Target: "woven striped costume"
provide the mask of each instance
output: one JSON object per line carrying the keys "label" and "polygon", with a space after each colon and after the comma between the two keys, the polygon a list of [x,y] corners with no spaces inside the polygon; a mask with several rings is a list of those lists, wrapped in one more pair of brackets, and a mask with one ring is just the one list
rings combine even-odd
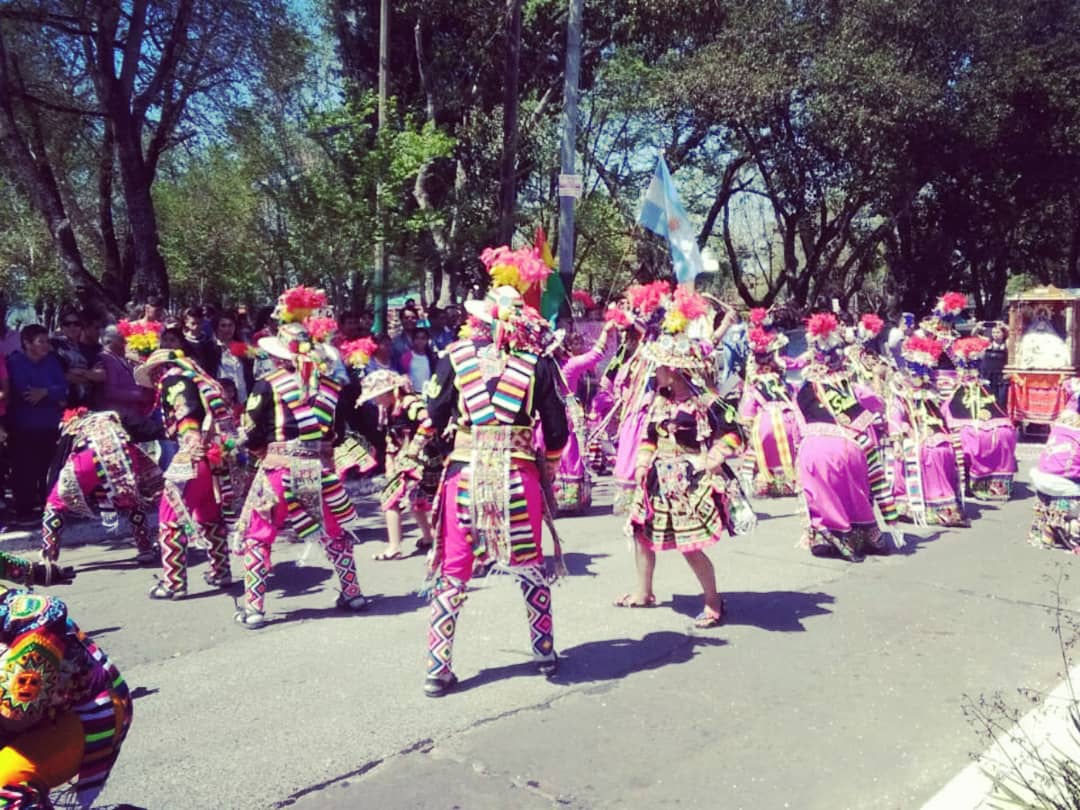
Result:
{"label": "woven striped costume", "polygon": [[417,511],[430,512],[436,497],[444,460],[430,431],[430,422],[423,397],[412,393],[402,395],[386,418],[386,447],[388,480],[380,495],[380,503],[383,511],[402,510],[410,506]]}
{"label": "woven striped costume", "polygon": [[968,526],[964,508],[964,452],[959,436],[950,431],[941,407],[938,392],[931,387],[919,388],[895,380],[894,391],[889,403],[888,416],[892,442],[892,487],[900,515],[909,517],[918,525]]}
{"label": "woven striped costume", "polygon": [[341,386],[326,375],[316,375],[307,389],[294,371],[280,368],[257,382],[249,395],[242,423],[248,449],[263,457],[249,489],[234,535],[234,545],[243,549],[245,570],[245,609],[254,614],[264,614],[265,593],[271,568],[270,549],[279,532],[287,527],[301,540],[318,536],[337,574],[343,600],[354,600],[361,595],[351,543],[344,531],[357,523],[357,515],[335,469],[332,441],[335,435],[336,413]]}
{"label": "woven striped costume", "polygon": [[881,420],[870,408],[873,392],[860,386],[853,386],[842,372],[831,372],[820,366],[811,366],[806,381],[796,398],[802,420],[802,440],[798,451],[797,464],[806,512],[806,532],[802,541],[817,556],[838,555],[850,560],[860,560],[865,552],[888,553],[888,543],[881,535],[873,508],[877,506],[885,523],[891,526],[897,521],[896,506],[885,476],[875,427]]}
{"label": "woven striped costume", "polygon": [[0,808],[34,808],[47,806],[48,793],[66,782],[74,782],[75,798],[82,807],[90,807],[100,792],[114,764],[131,721],[132,703],[126,683],[105,655],[69,618],[66,605],[56,598],[11,589],[0,594],[0,698]]}
{"label": "woven striped costume", "polygon": [[436,544],[431,556],[431,570],[428,679],[452,680],[452,648],[457,620],[474,567],[491,565],[516,575],[526,602],[533,655],[540,661],[555,659],[551,613],[551,594],[543,569],[540,526],[545,505],[533,445],[534,416],[540,417],[549,465],[557,461],[568,434],[566,414],[556,384],[558,370],[551,359],[528,352],[500,350],[493,344],[463,340],[451,345],[439,363],[429,391],[428,411],[436,436],[453,420],[456,432],[438,504]]}
{"label": "woven striped costume", "polygon": [[97,517],[108,510],[128,515],[140,561],[156,562],[157,558],[146,523],[146,512],[156,506],[162,491],[162,475],[157,465],[129,438],[115,411],[77,413],[61,425],[62,437],[54,464],[59,470],[46,502],[42,530],[42,557],[54,561],[59,558],[61,539],[66,516]]}
{"label": "woven striped costume", "polygon": [[745,457],[745,464],[753,479],[755,495],[777,497],[794,495],[799,490],[794,460],[795,450],[799,442],[798,417],[788,385],[778,372],[768,371],[756,374],[745,386],[739,408],[739,417],[749,428],[749,451]]}
{"label": "woven striped costume", "polygon": [[[190,544],[208,549],[210,567],[205,577],[209,585],[222,586],[231,582],[228,554],[228,533],[235,520],[244,490],[243,472],[236,455],[238,437],[236,423],[219,384],[188,359],[181,356],[159,360],[163,368],[158,385],[166,433],[178,441],[179,449],[168,468],[159,509],[159,541],[162,558],[163,579],[150,595],[156,598],[183,595],[187,588],[187,552]],[[153,354],[148,363],[156,360]]]}

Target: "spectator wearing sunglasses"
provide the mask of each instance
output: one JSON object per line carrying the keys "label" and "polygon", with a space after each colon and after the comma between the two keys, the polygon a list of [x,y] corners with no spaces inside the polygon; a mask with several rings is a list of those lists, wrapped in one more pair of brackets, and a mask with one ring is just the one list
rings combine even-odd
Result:
{"label": "spectator wearing sunglasses", "polygon": [[92,381],[89,362],[80,347],[83,327],[83,320],[75,310],[65,310],[61,316],[60,329],[50,340],[53,349],[61,363],[68,386],[67,406],[71,408],[89,405]]}

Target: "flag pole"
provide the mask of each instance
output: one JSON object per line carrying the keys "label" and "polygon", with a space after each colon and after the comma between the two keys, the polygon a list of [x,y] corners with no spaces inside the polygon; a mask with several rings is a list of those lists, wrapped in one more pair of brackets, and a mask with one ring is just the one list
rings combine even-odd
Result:
{"label": "flag pole", "polygon": [[[575,172],[576,137],[578,120],[578,99],[581,51],[582,9],[584,0],[569,0],[566,59],[564,85],[561,155],[561,174],[572,176]],[[559,221],[558,266],[566,296],[560,308],[560,315],[568,314],[574,279],[575,226],[574,197],[560,193],[559,202]]]}

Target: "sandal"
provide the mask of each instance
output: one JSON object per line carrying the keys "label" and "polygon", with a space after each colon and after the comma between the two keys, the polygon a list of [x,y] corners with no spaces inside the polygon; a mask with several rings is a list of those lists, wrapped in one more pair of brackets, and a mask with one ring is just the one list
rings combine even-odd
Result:
{"label": "sandal", "polygon": [[651,608],[657,606],[657,601],[655,595],[651,594],[647,596],[644,602],[636,601],[631,593],[626,593],[613,602],[613,606],[623,608]]}
{"label": "sandal", "polygon": [[400,551],[396,551],[394,552],[380,552],[372,555],[372,559],[375,561],[392,561],[404,559],[404,554]]}
{"label": "sandal", "polygon": [[706,607],[695,617],[693,625],[695,628],[704,629],[714,628],[723,624],[726,612],[725,607],[725,603],[721,599],[721,609],[719,613],[713,613]]}

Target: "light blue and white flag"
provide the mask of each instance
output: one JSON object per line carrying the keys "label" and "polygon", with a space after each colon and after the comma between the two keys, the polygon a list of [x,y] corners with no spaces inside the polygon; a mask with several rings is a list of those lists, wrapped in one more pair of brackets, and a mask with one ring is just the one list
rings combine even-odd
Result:
{"label": "light blue and white flag", "polygon": [[682,206],[664,158],[660,157],[646,194],[638,221],[640,225],[663,237],[667,238],[675,271],[676,279],[679,283],[692,283],[697,275],[703,271],[703,262],[694,232],[685,210]]}

